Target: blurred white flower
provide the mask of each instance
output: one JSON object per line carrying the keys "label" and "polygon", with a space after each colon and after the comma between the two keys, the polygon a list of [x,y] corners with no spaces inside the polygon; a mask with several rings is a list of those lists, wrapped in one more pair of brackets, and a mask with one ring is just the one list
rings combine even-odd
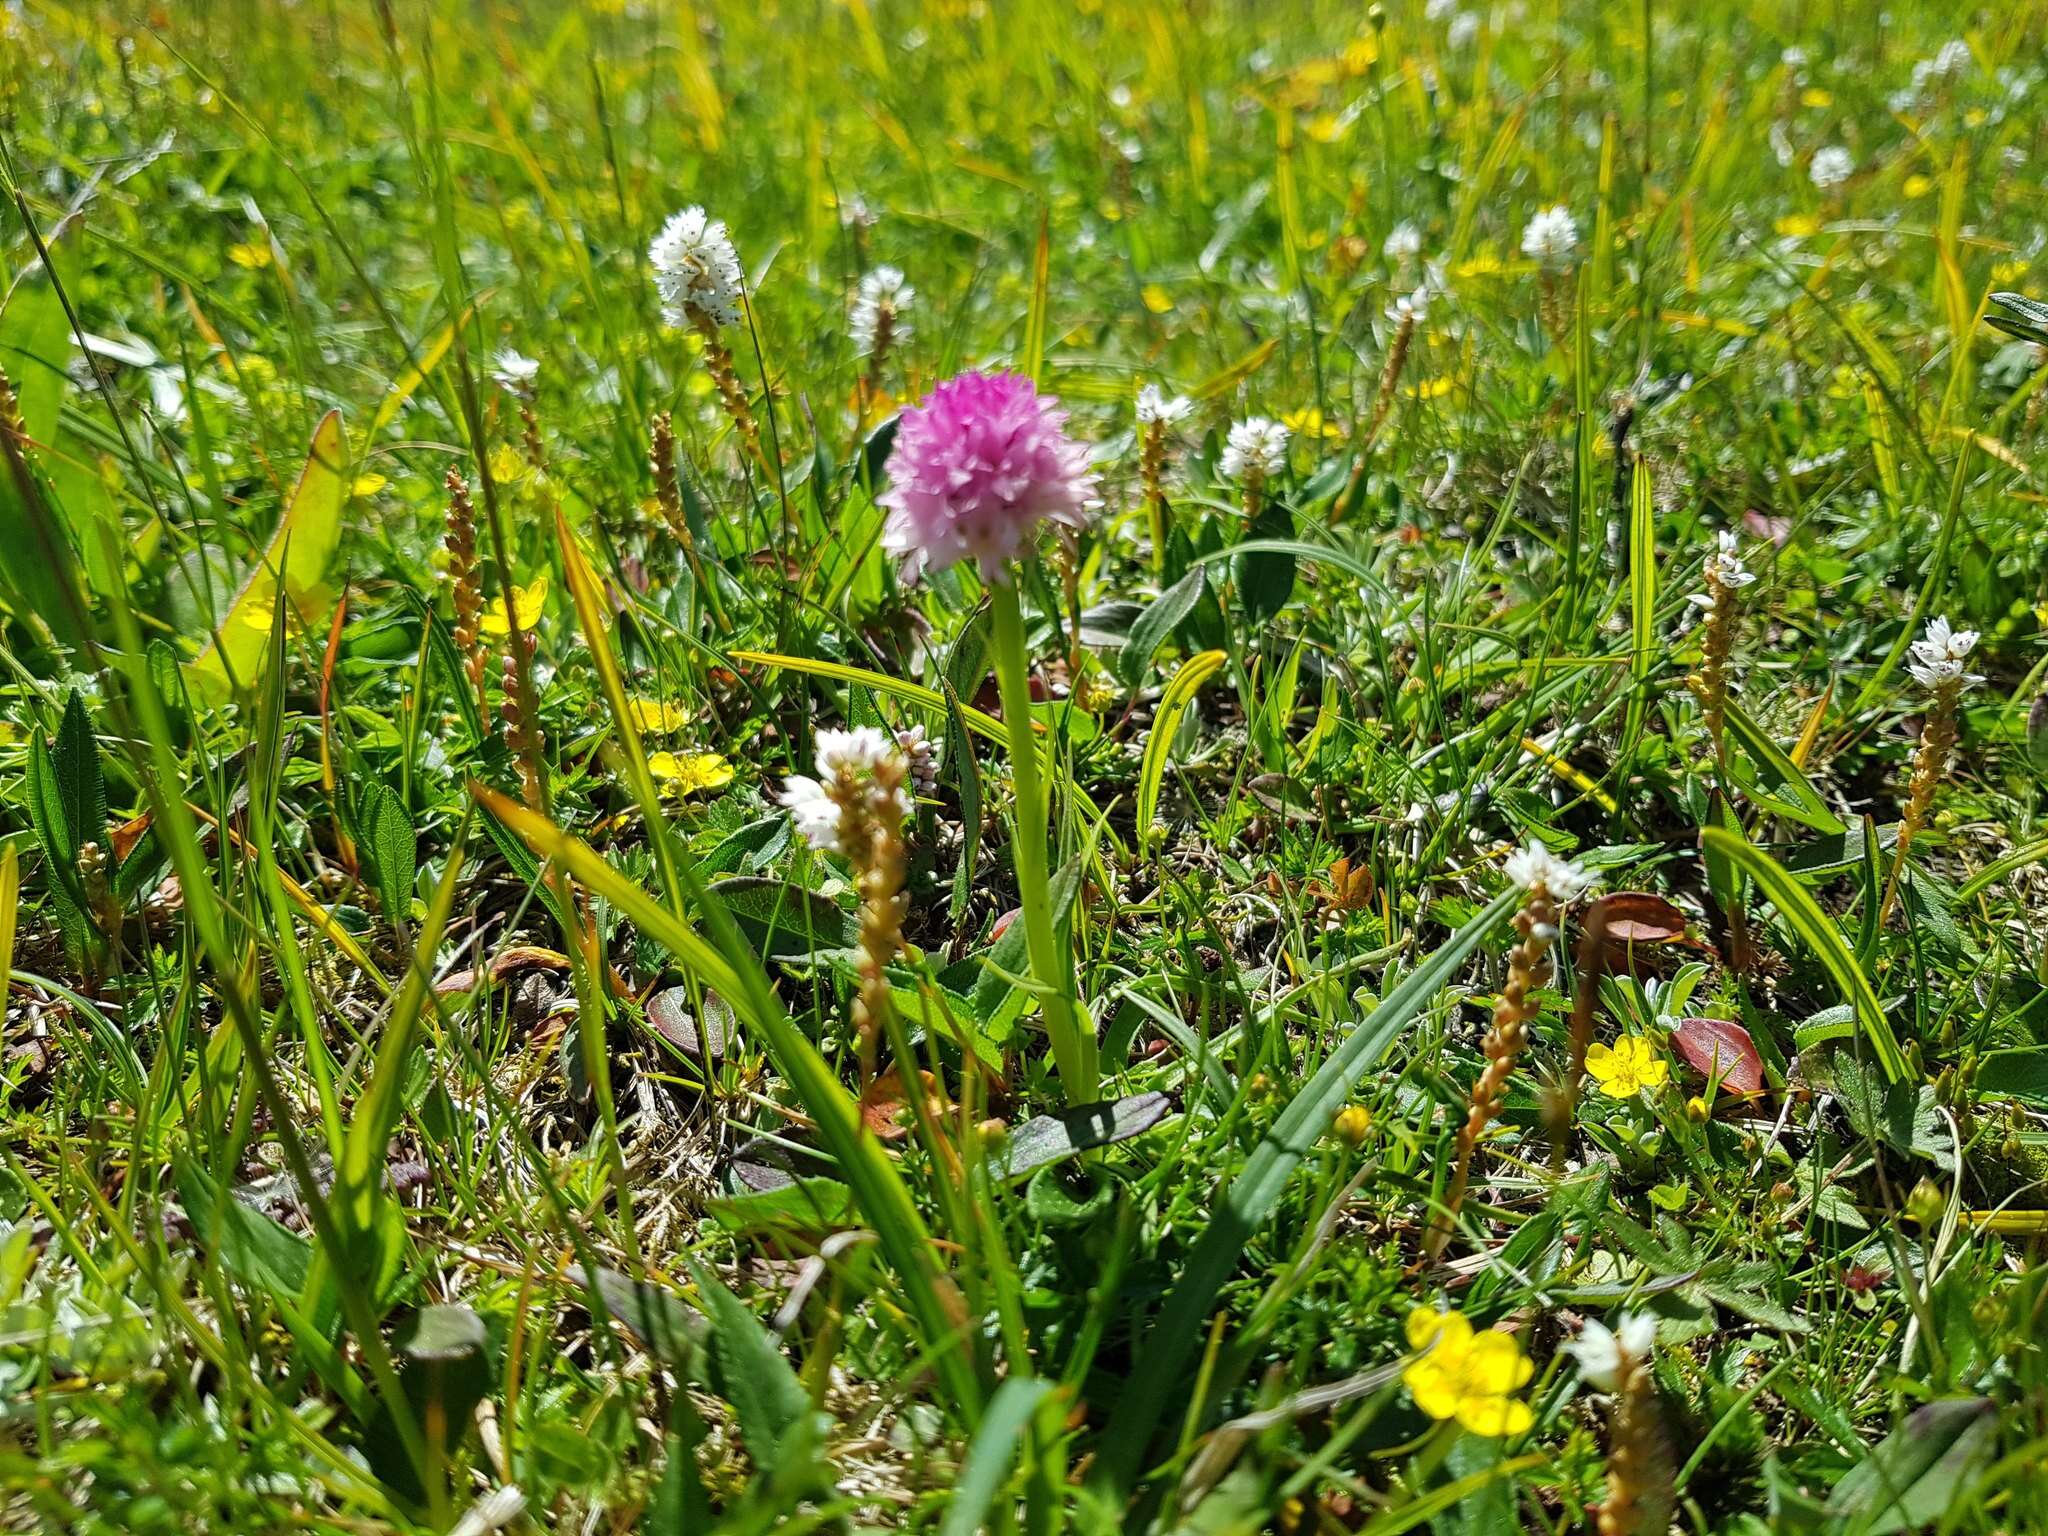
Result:
{"label": "blurred white flower", "polygon": [[1510,855],[1503,865],[1504,873],[1511,882],[1532,893],[1540,890],[1559,903],[1570,901],[1593,883],[1592,875],[1576,864],[1558,857],[1542,844],[1532,840],[1525,847]]}
{"label": "blurred white flower", "polygon": [[1623,1314],[1613,1330],[1597,1319],[1586,1320],[1578,1338],[1566,1346],[1576,1359],[1583,1377],[1598,1390],[1610,1392],[1619,1390],[1625,1366],[1647,1362],[1654,1347],[1657,1323],[1653,1313]]}
{"label": "blurred white flower", "polygon": [[1186,418],[1193,411],[1193,402],[1184,396],[1177,395],[1169,397],[1155,384],[1146,384],[1139,390],[1136,402],[1137,421],[1145,425],[1157,424],[1172,425]]}
{"label": "blurred white flower", "polygon": [[1446,33],[1447,46],[1453,50],[1459,50],[1471,43],[1478,35],[1481,25],[1481,18],[1477,11],[1459,11],[1451,21]]}
{"label": "blurred white flower", "polygon": [[1398,326],[1406,324],[1420,325],[1427,317],[1430,294],[1426,284],[1408,293],[1397,295],[1385,311],[1386,318]]}
{"label": "blurred white flower", "polygon": [[496,353],[492,361],[494,382],[500,389],[520,399],[530,399],[540,366],[537,360],[524,356],[515,349],[508,347]]}
{"label": "blurred white flower", "polygon": [[1285,466],[1287,447],[1291,434],[1288,428],[1268,418],[1254,417],[1234,424],[1230,429],[1220,466],[1224,477],[1241,481],[1250,473],[1262,478],[1278,473]]}
{"label": "blurred white flower", "polygon": [[1979,640],[1979,631],[1955,630],[1945,616],[1937,616],[1928,625],[1923,638],[1912,643],[1908,672],[1923,686],[1933,690],[1945,685],[1968,687],[1984,681],[1984,677],[1964,671],[1964,662]]}
{"label": "blurred white flower", "polygon": [[1420,254],[1423,242],[1421,231],[1413,222],[1404,221],[1399,223],[1389,232],[1383,245],[1383,254],[1387,260],[1398,265],[1414,259]]}
{"label": "blurred white flower", "polygon": [[1578,232],[1574,217],[1565,205],[1556,205],[1540,211],[1531,218],[1522,236],[1521,249],[1524,256],[1549,272],[1559,273],[1570,269],[1575,263],[1578,247]]}
{"label": "blurred white flower", "polygon": [[507,1484],[496,1489],[475,1502],[450,1530],[450,1536],[491,1536],[509,1525],[524,1513],[527,1500],[518,1484]]}
{"label": "blurred white flower", "polygon": [[849,330],[857,355],[865,357],[871,354],[886,322],[890,345],[898,346],[910,339],[913,331],[903,315],[914,304],[916,295],[900,269],[892,265],[879,265],[862,276],[849,320]]}
{"label": "blurred white flower", "polygon": [[737,253],[723,221],[711,219],[701,206],[691,206],[672,216],[648,248],[666,323],[679,328],[692,326],[700,315],[721,326],[740,320],[742,278]]}
{"label": "blurred white flower", "polygon": [[1809,178],[1815,187],[1825,192],[1845,183],[1855,172],[1855,160],[1845,147],[1830,145],[1816,151],[1809,166]]}

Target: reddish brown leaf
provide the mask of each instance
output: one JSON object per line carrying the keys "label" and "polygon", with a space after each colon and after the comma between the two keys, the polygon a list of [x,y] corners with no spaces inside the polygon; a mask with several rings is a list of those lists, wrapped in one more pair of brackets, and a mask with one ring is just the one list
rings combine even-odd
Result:
{"label": "reddish brown leaf", "polygon": [[[1603,897],[1595,904],[1607,939],[1621,944],[1653,944],[1669,942],[1685,936],[1686,914],[1664,898],[1646,892],[1616,892]],[[1589,928],[1594,925],[1595,919],[1590,911],[1587,920]]]}
{"label": "reddish brown leaf", "polygon": [[[891,1069],[871,1083],[862,1098],[861,1113],[867,1128],[881,1140],[902,1139],[914,1125],[914,1114],[897,1070]],[[947,1113],[947,1105],[939,1094],[937,1081],[930,1072],[920,1071],[918,1075],[926,1100],[926,1110],[936,1118]]]}
{"label": "reddish brown leaf", "polygon": [[1756,1093],[1763,1088],[1762,1063],[1749,1033],[1741,1024],[1701,1016],[1679,1019],[1672,1033],[1672,1044],[1694,1069],[1711,1078],[1717,1070],[1723,1087],[1734,1093]]}
{"label": "reddish brown leaf", "polygon": [[124,862],[151,825],[150,813],[145,813],[113,827],[110,834],[110,845],[117,865]]}

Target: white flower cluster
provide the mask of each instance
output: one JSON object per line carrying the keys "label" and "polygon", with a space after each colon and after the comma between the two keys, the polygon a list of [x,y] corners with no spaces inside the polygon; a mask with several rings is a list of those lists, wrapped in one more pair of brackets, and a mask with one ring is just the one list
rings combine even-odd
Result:
{"label": "white flower cluster", "polygon": [[813,848],[830,852],[852,853],[842,845],[840,834],[843,815],[850,805],[865,820],[899,826],[909,811],[900,787],[902,772],[895,774],[896,785],[885,788],[876,781],[877,770],[889,762],[902,766],[901,752],[894,738],[871,726],[847,730],[827,729],[818,732],[815,764],[818,777],[791,775],[778,801],[791,811],[799,833]]}
{"label": "white flower cluster", "polygon": [[1719,591],[1737,588],[1753,583],[1756,579],[1738,556],[1739,538],[1732,530],[1723,529],[1717,532],[1715,551],[1707,557],[1702,571],[1708,582],[1707,592],[1691,594],[1688,601],[1710,612],[1716,605],[1716,595]]}
{"label": "white flower cluster", "polygon": [[1981,675],[1967,673],[1963,664],[1981,637],[1977,631],[1953,629],[1946,617],[1937,616],[1929,623],[1923,637],[1912,644],[1908,670],[1915,680],[1931,691],[1945,686],[1968,687],[1984,681]]}
{"label": "white flower cluster", "polygon": [[496,353],[493,359],[493,380],[498,387],[518,399],[531,399],[540,364],[536,360],[526,357],[513,348],[507,347]]}
{"label": "white flower cluster", "polygon": [[1242,482],[1248,477],[1265,478],[1278,473],[1284,468],[1291,432],[1286,426],[1267,418],[1254,417],[1231,425],[1220,465],[1224,477]]}
{"label": "white flower cluster", "polygon": [[1578,865],[1558,857],[1542,844],[1532,840],[1521,849],[1509,855],[1503,866],[1507,878],[1516,885],[1533,894],[1540,891],[1557,903],[1569,902],[1593,884],[1593,876]]}
{"label": "white flower cluster", "polygon": [[1814,186],[1823,191],[1829,191],[1848,181],[1855,171],[1855,159],[1848,149],[1837,145],[1828,145],[1816,151],[1809,166],[1809,178]]}
{"label": "white flower cluster", "polygon": [[693,205],[670,217],[648,250],[666,323],[677,328],[692,326],[700,314],[720,326],[736,323],[741,317],[741,271],[737,254],[724,222],[710,218],[703,207]]}
{"label": "white flower cluster", "polygon": [[1184,396],[1177,395],[1169,397],[1155,384],[1146,384],[1139,390],[1136,401],[1136,416],[1141,425],[1174,425],[1188,417],[1193,411],[1193,402]]}
{"label": "white flower cluster", "polygon": [[1420,255],[1424,239],[1419,228],[1412,222],[1404,221],[1395,226],[1387,236],[1383,246],[1383,254],[1389,262],[1399,265],[1412,261]]}
{"label": "white flower cluster", "polygon": [[907,283],[904,272],[892,265],[879,265],[862,276],[849,319],[849,333],[858,356],[871,356],[886,317],[891,346],[899,346],[910,339],[912,331],[904,317],[915,301],[915,290]]}
{"label": "white flower cluster", "polygon": [[1529,220],[1522,237],[1521,250],[1524,257],[1536,263],[1546,272],[1561,273],[1571,269],[1577,258],[1579,239],[1576,222],[1568,207],[1560,204],[1541,210]]}
{"label": "white flower cluster", "polygon": [[1623,1314],[1614,1329],[1594,1318],[1586,1321],[1578,1338],[1566,1346],[1576,1359],[1583,1377],[1598,1390],[1608,1392],[1619,1390],[1627,1367],[1647,1363],[1654,1348],[1657,1325],[1656,1317],[1649,1313]]}

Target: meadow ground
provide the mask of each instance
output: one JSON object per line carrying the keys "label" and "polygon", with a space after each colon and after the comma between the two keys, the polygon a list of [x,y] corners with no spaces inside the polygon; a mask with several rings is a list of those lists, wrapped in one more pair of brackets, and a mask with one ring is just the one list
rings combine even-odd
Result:
{"label": "meadow ground", "polygon": [[594,0],[581,4],[19,0],[1,11],[0,665],[0,1527],[26,1532],[1505,1532],[2048,1530],[2048,836],[2048,527],[2041,462],[2048,383],[2048,10],[2020,3],[1155,0]]}

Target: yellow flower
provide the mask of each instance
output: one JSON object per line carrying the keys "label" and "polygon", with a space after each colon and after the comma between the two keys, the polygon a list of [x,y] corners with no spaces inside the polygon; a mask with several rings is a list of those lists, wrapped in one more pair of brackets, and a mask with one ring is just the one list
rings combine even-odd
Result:
{"label": "yellow flower", "polygon": [[1908,176],[1903,186],[1903,195],[1910,199],[1916,199],[1924,196],[1933,190],[1935,183],[1929,176],[1916,173]]}
{"label": "yellow flower", "polygon": [[491,474],[495,482],[507,485],[515,484],[526,476],[528,468],[526,460],[508,445],[500,444],[492,450],[490,457]]}
{"label": "yellow flower", "polygon": [[628,713],[636,730],[644,734],[669,734],[681,728],[690,719],[689,712],[682,706],[670,701],[646,698],[634,698],[627,701]]}
{"label": "yellow flower", "polygon": [[[542,613],[549,587],[549,575],[544,571],[526,586],[513,586],[512,601],[522,632],[532,629]],[[481,629],[488,634],[505,637],[510,631],[502,600],[494,600],[486,606],[481,618]]]}
{"label": "yellow flower", "polygon": [[1343,429],[1334,423],[1326,421],[1321,411],[1313,406],[1283,415],[1282,422],[1294,435],[1302,437],[1320,437],[1332,440],[1340,440],[1346,435]]}
{"label": "yellow flower", "polygon": [[351,494],[359,498],[367,498],[373,496],[384,488],[388,482],[385,476],[374,473],[366,473],[356,477],[353,483]]}
{"label": "yellow flower", "polygon": [[1777,220],[1775,226],[1776,233],[1782,236],[1797,238],[1809,237],[1819,232],[1822,227],[1822,219],[1811,215],[1788,215]]}
{"label": "yellow flower", "polygon": [[1621,1100],[1664,1084],[1669,1076],[1669,1064],[1656,1053],[1649,1041],[1641,1037],[1624,1035],[1610,1048],[1604,1044],[1596,1044],[1587,1052],[1586,1065],[1606,1096]]}
{"label": "yellow flower", "polygon": [[272,247],[267,243],[252,243],[233,244],[228,250],[229,259],[237,265],[251,270],[268,266],[273,258]]}
{"label": "yellow flower", "polygon": [[1402,1376],[1418,1408],[1435,1420],[1453,1419],[1470,1432],[1488,1437],[1524,1433],[1534,1421],[1530,1407],[1510,1396],[1533,1377],[1533,1365],[1512,1335],[1495,1331],[1477,1333],[1462,1313],[1420,1308],[1409,1314],[1406,1326],[1407,1341],[1418,1356],[1405,1369]]}
{"label": "yellow flower", "polygon": [[1834,99],[1830,91],[1817,87],[1808,87],[1801,95],[1802,105],[1808,108],[1821,109],[1832,105]]}
{"label": "yellow flower", "polygon": [[1164,287],[1156,283],[1146,285],[1142,291],[1141,297],[1147,310],[1155,314],[1163,314],[1173,310],[1174,301],[1171,295]]}
{"label": "yellow flower", "polygon": [[678,795],[686,795],[699,791],[717,788],[731,781],[735,771],[724,758],[715,753],[693,753],[679,754],[663,751],[652,754],[648,760],[649,770],[668,792]]}

